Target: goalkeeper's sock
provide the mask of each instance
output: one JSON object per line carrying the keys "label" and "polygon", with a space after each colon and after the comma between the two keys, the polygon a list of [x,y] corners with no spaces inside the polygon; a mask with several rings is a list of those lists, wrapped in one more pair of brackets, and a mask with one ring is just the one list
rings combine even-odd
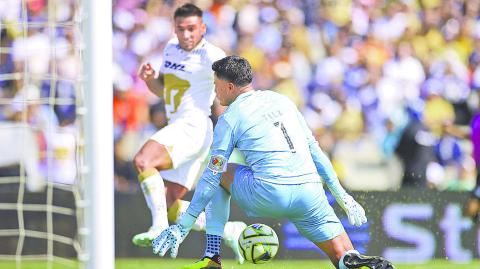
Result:
{"label": "goalkeeper's sock", "polygon": [[[178,219],[182,213],[186,211],[190,203],[190,202],[178,199],[168,208],[168,219],[170,222],[177,223]],[[205,231],[206,225],[206,217],[204,212],[201,212],[192,227],[192,230],[199,231]]]}
{"label": "goalkeeper's sock", "polygon": [[159,172],[155,168],[151,168],[146,170],[142,172],[138,176],[143,193],[148,206],[151,212],[152,216],[152,229],[160,229],[162,230],[168,228],[167,209],[166,202],[165,189],[163,180]]}
{"label": "goalkeeper's sock", "polygon": [[[209,234],[207,233],[206,235],[207,239],[206,243],[206,247],[205,251],[204,256],[211,258],[215,256],[216,255],[220,255],[220,250],[222,237],[217,235]],[[219,263],[221,262],[217,261],[215,261]]]}

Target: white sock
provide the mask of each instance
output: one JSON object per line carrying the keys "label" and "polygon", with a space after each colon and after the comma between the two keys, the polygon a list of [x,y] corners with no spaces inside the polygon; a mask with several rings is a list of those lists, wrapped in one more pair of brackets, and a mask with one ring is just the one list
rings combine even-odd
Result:
{"label": "white sock", "polygon": [[341,258],[339,262],[339,269],[350,269],[344,265],[344,259],[347,254],[351,253],[360,254],[358,251],[353,249],[354,250],[350,250],[344,253],[344,254]]}
{"label": "white sock", "polygon": [[196,221],[192,227],[193,230],[198,231],[205,231],[206,229],[206,219],[205,212],[201,212]]}
{"label": "white sock", "polygon": [[229,239],[235,235],[234,233],[236,229],[235,228],[235,224],[232,222],[226,222],[224,229],[223,236],[223,238]]}
{"label": "white sock", "polygon": [[146,201],[149,208],[151,212],[152,218],[152,229],[165,229],[169,227],[167,216],[167,207],[166,202],[165,189],[163,180],[161,176],[157,170],[153,168],[154,169],[148,169],[142,172],[139,176],[140,184]]}
{"label": "white sock", "polygon": [[[176,223],[180,215],[186,211],[190,203],[190,202],[183,200],[177,200],[168,210],[168,218],[171,222],[175,222]],[[192,230],[199,231],[205,231],[206,227],[206,217],[204,212],[201,212],[199,216],[197,217],[196,222],[192,225]]]}

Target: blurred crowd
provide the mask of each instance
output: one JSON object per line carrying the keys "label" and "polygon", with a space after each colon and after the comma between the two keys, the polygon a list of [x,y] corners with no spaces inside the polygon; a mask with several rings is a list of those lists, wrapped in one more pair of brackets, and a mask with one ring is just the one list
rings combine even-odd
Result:
{"label": "blurred crowd", "polygon": [[47,177],[49,181],[67,184],[74,183],[78,170],[76,156],[79,148],[76,106],[77,94],[81,89],[81,35],[77,21],[79,8],[76,0],[56,1],[56,5],[48,5],[48,1],[42,0],[23,1],[19,0],[0,1],[0,149],[0,177],[17,176],[25,171],[27,175],[27,189],[33,191],[42,190]]}
{"label": "blurred crowd", "polygon": [[[390,190],[408,186],[433,188],[441,190],[468,190],[473,188],[476,170],[472,154],[472,144],[467,136],[458,135],[458,131],[467,129],[473,116],[480,111],[480,0],[405,0],[401,1],[359,0],[253,0],[200,0],[193,2],[204,10],[204,20],[207,25],[207,39],[230,54],[238,54],[248,59],[254,70],[254,87],[259,90],[270,89],[286,95],[292,99],[305,116],[321,146],[331,157],[339,177],[348,188],[358,190]],[[173,36],[172,22],[173,10],[186,1],[150,0],[114,0],[113,15],[115,153],[116,187],[122,191],[137,191],[136,173],[131,162],[134,154],[151,134],[167,123],[160,99],[149,92],[144,83],[136,75],[141,63],[149,62],[158,70],[166,42]],[[75,1],[62,1],[53,16],[65,26],[55,29],[29,27],[27,33],[17,24],[2,29],[1,47],[10,53],[0,53],[0,98],[45,98],[45,103],[27,102],[28,106],[0,105],[0,122],[24,120],[30,114],[29,121],[41,124],[41,119],[55,119],[53,128],[61,133],[64,127],[74,128],[75,106],[66,102],[39,113],[21,112],[33,106],[39,111],[48,106],[51,95],[66,101],[75,99],[79,71],[78,34],[68,23],[75,20]],[[21,22],[22,13],[17,1],[0,2],[0,18],[2,22]],[[34,22],[48,22],[47,0],[28,1],[28,20]],[[27,86],[18,74],[28,69],[31,75]],[[53,80],[48,77],[53,71],[63,80]],[[214,121],[222,110],[214,110],[212,117]],[[52,55],[52,42],[56,49],[48,62],[48,55]]]}

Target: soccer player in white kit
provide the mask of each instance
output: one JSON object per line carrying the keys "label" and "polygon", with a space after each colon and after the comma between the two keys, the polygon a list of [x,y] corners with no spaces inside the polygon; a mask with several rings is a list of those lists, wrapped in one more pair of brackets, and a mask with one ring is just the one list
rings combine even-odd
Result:
{"label": "soccer player in white kit", "polygon": [[[131,241],[136,245],[147,247],[151,246],[151,241],[163,230],[168,227],[168,220],[176,222],[178,217],[188,206],[188,202],[180,199],[193,187],[200,174],[202,165],[207,155],[212,141],[213,129],[210,117],[211,108],[215,95],[213,82],[214,78],[211,66],[213,62],[224,57],[226,52],[203,39],[207,28],[202,20],[202,10],[192,4],[186,4],[176,9],[174,16],[175,32],[177,37],[169,41],[164,49],[162,65],[158,77],[149,63],[142,65],[139,71],[140,78],[145,81],[149,89],[164,99],[168,125],[157,132],[146,142],[134,158],[134,163],[139,173],[139,181],[148,206],[152,215],[152,225],[148,231],[134,236]],[[243,258],[239,255],[236,241],[240,233],[246,225],[242,222],[230,222],[225,228],[225,242],[232,247],[240,263]],[[205,230],[205,217],[203,213],[194,226],[194,230]]]}
{"label": "soccer player in white kit", "polygon": [[[284,96],[271,91],[255,91],[252,87],[252,72],[249,63],[243,58],[236,56],[229,56],[215,62],[211,68],[215,71],[215,88],[220,104],[228,106],[227,110],[221,115],[215,128],[210,160],[198,183],[190,205],[178,223],[163,231],[152,243],[153,251],[162,256],[171,248],[171,257],[176,257],[179,245],[188,234],[194,221],[207,204],[214,204],[216,208],[207,224],[207,234],[221,235],[223,225],[228,219],[230,204],[230,194],[234,201],[250,216],[261,217],[284,218],[291,220],[301,234],[326,253],[335,267],[342,269],[367,267],[373,269],[394,269],[393,264],[381,257],[360,255],[354,248],[340,221],[329,204],[322,186],[323,179],[338,203],[345,211],[351,224],[359,227],[367,221],[364,209],[341,186],[329,160],[319,147],[305,121],[293,102]],[[219,245],[215,248],[215,242],[209,242],[205,257],[193,265],[185,267],[190,269],[221,268]],[[246,165],[226,164],[234,147],[244,154]]]}

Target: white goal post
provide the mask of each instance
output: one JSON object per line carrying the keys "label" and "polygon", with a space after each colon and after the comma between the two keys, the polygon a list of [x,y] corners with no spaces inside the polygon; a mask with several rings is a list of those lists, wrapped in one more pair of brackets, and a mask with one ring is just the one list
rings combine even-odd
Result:
{"label": "white goal post", "polygon": [[[0,109],[0,267],[5,263],[8,268],[25,268],[24,262],[32,261],[46,264],[46,268],[114,269],[115,256],[114,219],[113,120],[113,106],[112,0],[49,0],[38,5],[30,0],[0,0],[0,68]],[[62,107],[73,107],[69,114],[56,111]]]}
{"label": "white goal post", "polygon": [[85,169],[87,202],[86,207],[86,224],[89,232],[86,238],[86,247],[88,255],[86,269],[114,269],[114,205],[113,142],[113,89],[112,80],[113,76],[112,67],[113,62],[112,47],[112,0],[84,0],[85,7],[84,11],[85,16],[83,28],[83,32],[85,43],[84,57],[85,87],[85,102],[86,107],[85,122],[85,149],[86,165]]}

